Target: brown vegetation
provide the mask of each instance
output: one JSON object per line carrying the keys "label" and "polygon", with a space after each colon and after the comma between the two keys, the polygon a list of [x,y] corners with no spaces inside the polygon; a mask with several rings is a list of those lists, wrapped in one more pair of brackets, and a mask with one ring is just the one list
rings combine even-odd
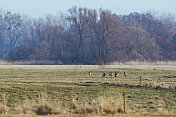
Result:
{"label": "brown vegetation", "polygon": [[150,82],[147,83],[142,86],[157,88],[169,88],[171,86],[169,86],[164,83]]}
{"label": "brown vegetation", "polygon": [[75,99],[73,98],[72,102],[72,106],[74,113],[81,114],[91,113],[100,114],[112,114],[123,113],[122,105],[121,102],[122,104],[121,100],[112,98],[111,97],[109,98],[101,98],[103,97],[99,98],[96,100],[89,101],[88,103],[85,103],[81,105],[78,105]]}
{"label": "brown vegetation", "polygon": [[5,114],[7,111],[7,106],[5,104],[1,103],[0,104],[0,114]]}
{"label": "brown vegetation", "polygon": [[47,61],[51,64],[93,64],[102,65],[116,61],[120,61],[143,60],[153,61],[162,60],[176,60],[176,36],[175,19],[170,15],[163,17],[156,17],[157,15],[149,12],[145,13],[131,13],[128,15],[120,15],[113,13],[109,10],[100,9],[98,10],[78,7],[74,6],[68,10],[68,14],[66,15],[62,14],[61,16],[57,17],[48,16],[45,18],[41,18],[36,20],[32,20],[27,18],[23,19],[20,14],[6,12],[1,9],[0,16],[0,27],[1,25],[0,34],[0,59],[7,60],[12,62],[21,61],[35,61],[36,64],[43,64],[39,62],[41,61],[45,62]]}

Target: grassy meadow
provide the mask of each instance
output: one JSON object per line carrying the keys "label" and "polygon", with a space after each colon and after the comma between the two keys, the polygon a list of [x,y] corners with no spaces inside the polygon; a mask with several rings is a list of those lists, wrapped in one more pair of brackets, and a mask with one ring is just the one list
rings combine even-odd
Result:
{"label": "grassy meadow", "polygon": [[[83,116],[110,116],[114,115],[122,117],[126,116],[133,117],[139,116],[140,117],[144,116],[144,117],[148,116],[165,117],[165,116],[172,117],[176,116],[176,71],[168,70],[163,70],[151,69],[149,70],[145,69],[117,68],[95,68],[83,69],[75,67],[70,69],[59,69],[51,68],[42,69],[46,66],[37,66],[41,68],[30,67],[29,69],[23,68],[17,68],[13,69],[7,68],[4,69],[1,65],[0,74],[0,116],[6,117],[13,116],[24,116],[35,117],[43,115],[54,116],[68,116],[72,117]],[[120,74],[115,79],[114,74],[115,71],[120,71]],[[109,76],[108,72],[113,72],[113,77]],[[127,72],[127,76],[122,75],[125,70]],[[102,76],[103,72],[107,74],[103,79]],[[125,114],[124,111],[124,98],[125,97]],[[91,70],[91,76],[88,75]],[[141,82],[139,81],[141,76]],[[123,97],[123,92],[125,95]]]}

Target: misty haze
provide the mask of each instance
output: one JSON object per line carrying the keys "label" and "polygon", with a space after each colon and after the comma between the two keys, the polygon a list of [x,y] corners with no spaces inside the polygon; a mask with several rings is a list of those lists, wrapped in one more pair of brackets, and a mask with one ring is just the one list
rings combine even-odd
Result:
{"label": "misty haze", "polygon": [[43,116],[52,117],[121,117],[176,117],[176,20],[175,16],[176,12],[175,1],[171,0],[150,0],[146,1],[136,0],[74,0],[66,0],[62,1],[54,0],[32,0],[28,1],[22,0],[0,0],[0,117],[39,117]]}
{"label": "misty haze", "polygon": [[176,60],[176,24],[174,15],[169,14],[160,16],[157,12],[152,12],[140,13],[136,12],[125,15],[119,15],[111,12],[111,10],[101,9],[98,10],[74,6],[68,10],[67,14],[61,13],[57,16],[49,15],[43,18],[31,19],[33,18],[24,17],[19,14],[13,13],[9,11],[1,10],[0,14],[0,59],[6,61],[12,62],[19,61],[33,61],[36,63],[40,61],[40,64],[105,64],[115,62],[138,61],[172,61]]}

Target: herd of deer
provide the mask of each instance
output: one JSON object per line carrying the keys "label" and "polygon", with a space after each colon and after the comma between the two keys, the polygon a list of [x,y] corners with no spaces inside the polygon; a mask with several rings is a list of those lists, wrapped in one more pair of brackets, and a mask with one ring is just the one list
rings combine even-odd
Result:
{"label": "herd of deer", "polygon": [[[115,79],[117,76],[118,75],[121,73],[119,71],[114,73]],[[107,73],[103,72],[102,77],[103,78],[107,75],[105,74]],[[112,78],[113,74],[112,72],[111,72],[109,72],[109,76],[111,76]],[[127,76],[127,74],[124,70],[124,76]],[[89,72],[89,76],[93,75],[92,74],[92,72]]]}
{"label": "herd of deer", "polygon": [[[159,88],[171,88],[171,86],[167,86],[166,84],[160,83],[150,82],[143,84],[142,83],[142,78],[140,75],[139,80],[139,85],[142,86],[148,87]],[[114,76],[116,79],[118,74],[119,76],[120,72],[119,71],[114,73]],[[102,77],[103,78],[107,75],[105,74],[107,73],[103,72]],[[113,73],[111,72],[109,72],[109,76],[112,77],[113,75]],[[127,74],[124,70],[123,74],[126,78]],[[92,74],[91,70],[89,73],[89,76],[93,75]],[[160,76],[159,79],[160,81]],[[176,87],[174,87],[175,88],[176,90]]]}

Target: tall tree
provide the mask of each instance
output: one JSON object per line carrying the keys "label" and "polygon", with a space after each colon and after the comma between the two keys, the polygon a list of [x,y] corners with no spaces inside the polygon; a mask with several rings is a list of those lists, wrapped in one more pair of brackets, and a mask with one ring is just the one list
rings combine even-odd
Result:
{"label": "tall tree", "polygon": [[3,15],[4,14],[0,13],[0,59],[2,59],[4,54],[4,49],[5,37],[4,39],[3,34],[5,29],[4,22]]}
{"label": "tall tree", "polygon": [[109,59],[115,50],[115,49],[117,45],[116,45],[119,40],[118,39],[120,38],[120,34],[123,29],[120,21],[117,15],[111,13],[110,11],[106,10],[102,10],[100,13],[100,19],[97,23],[96,29],[95,30],[96,36],[98,40],[98,57],[99,61],[106,63]]}
{"label": "tall tree", "polygon": [[7,15],[5,17],[4,22],[6,26],[5,36],[7,39],[9,43],[8,48],[9,46],[9,51],[13,50],[14,48],[20,44],[20,40],[23,34],[24,29],[23,20],[22,20],[20,15],[16,14],[7,13]]}
{"label": "tall tree", "polygon": [[78,56],[82,62],[83,60],[84,62],[84,47],[83,42],[85,34],[86,29],[87,27],[86,28],[87,17],[88,11],[87,13],[87,8],[77,8],[75,5],[74,7],[68,10],[70,14],[67,18],[67,19],[71,24],[71,28],[74,29],[75,33],[79,36],[77,37],[79,41],[78,42],[78,46],[77,48],[78,52]]}

